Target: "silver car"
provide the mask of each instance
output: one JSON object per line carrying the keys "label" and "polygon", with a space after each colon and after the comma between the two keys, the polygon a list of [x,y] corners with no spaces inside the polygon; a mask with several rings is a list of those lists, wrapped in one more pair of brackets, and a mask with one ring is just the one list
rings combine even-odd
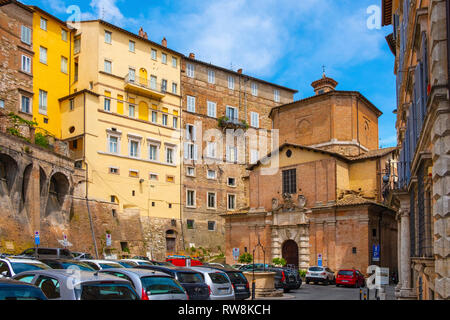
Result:
{"label": "silver car", "polygon": [[12,278],[16,280],[32,284],[40,288],[49,300],[139,300],[139,296],[136,292],[131,283],[127,280],[110,275],[95,272],[61,269],[53,269],[49,270],[40,270],[23,272]]}
{"label": "silver car", "polygon": [[124,268],[123,266],[116,261],[108,260],[99,260],[83,259],[78,260],[86,264],[96,270],[110,269],[113,268]]}
{"label": "silver car", "polygon": [[21,272],[33,270],[40,270],[51,269],[51,267],[40,261],[34,259],[22,258],[16,258],[12,257],[10,258],[6,258],[0,259],[0,278],[10,278]]}
{"label": "silver car", "polygon": [[118,269],[105,269],[98,272],[102,274],[107,274],[125,279],[132,283],[141,300],[188,300],[188,296],[185,290],[179,282],[165,273],[162,272],[144,269],[124,268]]}
{"label": "silver car", "polygon": [[320,282],[326,285],[333,283],[335,284],[335,275],[333,271],[329,268],[328,267],[316,266],[312,266],[308,268],[305,279],[306,284],[309,284],[309,282],[313,282],[316,283]]}
{"label": "silver car", "polygon": [[235,295],[233,287],[231,282],[227,274],[219,270],[206,267],[191,267],[190,269],[194,270],[202,274],[204,278],[205,282],[208,286],[210,291],[210,300],[235,300]]}

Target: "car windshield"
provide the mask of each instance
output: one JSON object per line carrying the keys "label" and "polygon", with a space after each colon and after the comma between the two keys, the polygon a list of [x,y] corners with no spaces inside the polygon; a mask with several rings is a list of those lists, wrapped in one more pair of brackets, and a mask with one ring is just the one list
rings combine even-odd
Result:
{"label": "car windshield", "polygon": [[103,269],[122,268],[124,267],[117,263],[99,263],[100,267]]}
{"label": "car windshield", "polygon": [[204,282],[202,277],[201,275],[197,273],[183,272],[179,272],[178,274],[178,278],[179,282],[184,283],[191,283],[189,284],[196,283],[202,283]]}
{"label": "car windshield", "polygon": [[240,272],[227,272],[227,274],[230,279],[232,283],[237,284],[246,284],[247,282],[247,280],[244,275]]}
{"label": "car windshield", "polygon": [[118,262],[121,265],[126,268],[135,268],[133,267],[137,266],[137,264],[133,262],[129,262],[122,261]]}
{"label": "car windshield", "polygon": [[70,262],[62,262],[61,264],[64,270],[65,269],[78,269],[84,271],[96,271],[96,270],[86,264],[82,263]]}
{"label": "car windshield", "polygon": [[140,261],[136,263],[139,265],[144,266],[153,266],[153,263],[144,261]]}
{"label": "car windshield", "polygon": [[215,272],[217,273],[209,273],[209,275],[211,279],[212,282],[216,284],[222,284],[229,283],[228,277],[223,273],[219,272]]}
{"label": "car windshield", "polygon": [[139,298],[135,292],[130,285],[126,284],[108,283],[91,283],[87,284],[82,284],[81,289],[80,299],[83,300],[138,300]]}
{"label": "car windshield", "polygon": [[16,274],[27,271],[41,270],[46,269],[51,269],[50,267],[42,263],[30,263],[16,262],[12,262],[11,265],[14,272]]}
{"label": "car windshield", "polygon": [[174,279],[167,277],[149,276],[151,277],[145,277],[141,278],[142,285],[146,292],[152,295],[171,294],[184,294],[184,290]]}
{"label": "car windshield", "polygon": [[353,276],[353,271],[349,270],[342,270],[338,272],[338,275],[349,276]]}
{"label": "car windshield", "polygon": [[310,267],[309,270],[310,271],[316,272],[321,271],[323,271],[323,268],[319,267]]}
{"label": "car windshield", "polygon": [[31,287],[6,286],[4,287],[0,287],[0,300],[47,300],[45,296],[39,289]]}

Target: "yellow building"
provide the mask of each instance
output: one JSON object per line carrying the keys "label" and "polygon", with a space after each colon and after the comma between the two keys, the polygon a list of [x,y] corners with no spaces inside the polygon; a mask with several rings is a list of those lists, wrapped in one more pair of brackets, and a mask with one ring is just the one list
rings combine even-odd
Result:
{"label": "yellow building", "polygon": [[66,23],[37,7],[31,6],[34,11],[33,16],[33,50],[35,53],[35,57],[33,65],[33,89],[34,93],[33,102],[33,118],[44,133],[50,134],[58,138],[61,138],[60,112],[58,99],[71,93],[71,81],[70,76],[73,66],[73,30],[68,27]]}
{"label": "yellow building", "polygon": [[74,82],[71,94],[61,98],[61,121],[62,139],[68,141],[77,164],[86,168],[88,175],[88,198],[118,203],[122,214],[137,210],[141,213],[144,231],[148,235],[147,244],[153,257],[163,258],[168,247],[173,246],[174,250],[181,246],[179,233],[181,229],[180,187],[180,143],[181,137],[180,54],[167,48],[165,40],[160,44],[147,40],[142,30],[137,35],[100,20],[83,22],[74,39]]}

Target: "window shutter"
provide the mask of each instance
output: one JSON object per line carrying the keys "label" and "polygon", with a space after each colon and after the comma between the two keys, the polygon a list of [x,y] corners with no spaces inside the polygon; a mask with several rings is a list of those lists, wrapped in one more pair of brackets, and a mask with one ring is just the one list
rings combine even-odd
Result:
{"label": "window shutter", "polygon": [[187,159],[189,158],[189,145],[186,141],[184,144],[184,158]]}
{"label": "window shutter", "polygon": [[422,88],[423,90],[422,67],[423,67],[422,62],[419,62],[416,67],[415,73],[414,96],[414,107],[416,119],[415,123],[416,123],[415,130],[416,128],[415,137],[415,142],[417,142],[422,128],[423,118],[423,110],[422,101],[423,103],[422,94],[423,96]]}
{"label": "window shutter", "polygon": [[188,125],[186,125],[186,140],[190,140],[191,139],[189,129],[190,126]]}
{"label": "window shutter", "polygon": [[422,100],[423,114],[425,115],[426,113],[428,89],[429,82],[428,73],[428,54],[427,41],[427,37],[425,32],[423,32],[422,35],[422,66],[423,70],[422,75],[422,89],[423,87],[422,96]]}
{"label": "window shutter", "polygon": [[194,146],[194,155],[193,160],[197,161],[198,159],[198,147],[195,143]]}
{"label": "window shutter", "polygon": [[193,134],[192,141],[196,141],[196,132],[197,134],[196,130],[196,126],[194,124],[193,129]]}

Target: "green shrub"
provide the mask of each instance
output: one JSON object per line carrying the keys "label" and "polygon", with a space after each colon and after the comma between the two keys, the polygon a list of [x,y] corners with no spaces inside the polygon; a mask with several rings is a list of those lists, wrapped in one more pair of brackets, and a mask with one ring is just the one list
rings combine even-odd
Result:
{"label": "green shrub", "polygon": [[273,264],[277,266],[281,266],[284,267],[287,263],[285,259],[283,258],[274,258],[272,261]]}
{"label": "green shrub", "polygon": [[299,273],[300,277],[305,278],[303,277],[307,277],[306,276],[307,271],[305,270],[299,270]]}
{"label": "green shrub", "polygon": [[49,142],[48,138],[41,133],[36,133],[35,138],[35,144],[41,146],[45,148],[49,148]]}
{"label": "green shrub", "polygon": [[241,263],[251,263],[253,260],[253,256],[249,253],[244,253],[239,257],[238,262]]}

